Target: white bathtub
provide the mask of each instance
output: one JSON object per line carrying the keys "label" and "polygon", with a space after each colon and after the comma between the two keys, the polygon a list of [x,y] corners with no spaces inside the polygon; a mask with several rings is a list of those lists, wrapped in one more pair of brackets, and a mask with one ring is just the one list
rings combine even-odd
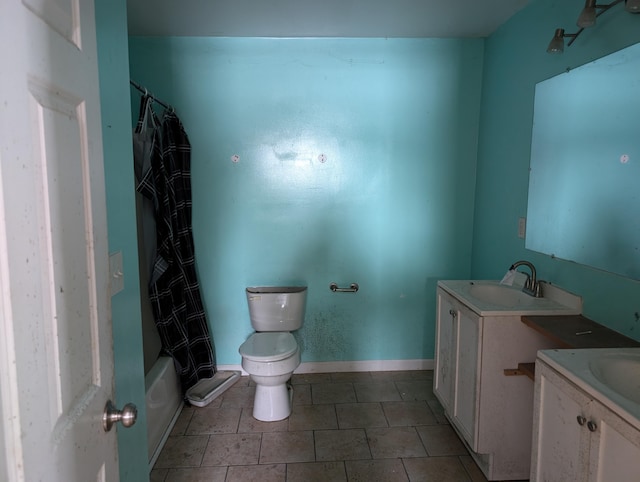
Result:
{"label": "white bathtub", "polygon": [[183,403],[178,377],[175,370],[172,358],[164,356],[158,358],[145,378],[146,398],[147,431],[148,439],[148,456],[150,468],[153,466],[182,409]]}

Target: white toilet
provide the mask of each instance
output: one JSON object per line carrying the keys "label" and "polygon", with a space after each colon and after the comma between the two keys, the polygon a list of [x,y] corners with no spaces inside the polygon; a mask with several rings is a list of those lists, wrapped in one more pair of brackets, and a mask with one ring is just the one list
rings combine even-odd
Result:
{"label": "white toilet", "polygon": [[276,421],[285,419],[291,414],[292,388],[287,383],[300,363],[300,351],[297,343],[291,332],[300,328],[303,323],[306,304],[307,287],[248,287],[246,293],[252,327],[256,330],[240,347],[239,351],[242,357],[242,367],[256,384],[253,414],[254,418],[261,421]]}

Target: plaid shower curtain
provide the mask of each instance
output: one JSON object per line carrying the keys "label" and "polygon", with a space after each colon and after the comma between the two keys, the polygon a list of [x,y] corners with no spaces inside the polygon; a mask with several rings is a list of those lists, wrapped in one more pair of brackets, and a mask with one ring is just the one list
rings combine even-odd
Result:
{"label": "plaid shower curtain", "polygon": [[155,129],[151,149],[149,165],[137,187],[138,191],[153,202],[156,225],[156,253],[149,285],[149,294],[156,324],[160,335],[164,351],[173,357],[184,392],[202,378],[211,378],[216,372],[215,355],[202,303],[196,274],[191,220],[190,143],[179,119],[172,110],[165,112],[159,127]]}

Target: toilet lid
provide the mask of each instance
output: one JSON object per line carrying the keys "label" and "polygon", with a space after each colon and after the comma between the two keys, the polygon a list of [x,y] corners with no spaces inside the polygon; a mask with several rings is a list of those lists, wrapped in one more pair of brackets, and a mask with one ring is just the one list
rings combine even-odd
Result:
{"label": "toilet lid", "polygon": [[297,342],[291,333],[287,332],[262,332],[253,334],[240,346],[239,351],[242,357],[255,361],[277,361],[287,358],[295,353],[298,348]]}

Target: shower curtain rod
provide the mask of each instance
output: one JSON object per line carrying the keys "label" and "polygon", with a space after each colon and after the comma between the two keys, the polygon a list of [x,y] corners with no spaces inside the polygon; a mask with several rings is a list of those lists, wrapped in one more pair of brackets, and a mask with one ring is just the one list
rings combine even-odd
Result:
{"label": "shower curtain rod", "polygon": [[153,94],[136,82],[132,80],[130,80],[130,84],[139,91],[144,94],[149,96],[157,103],[170,110],[173,110],[173,107],[163,102],[156,98]]}

